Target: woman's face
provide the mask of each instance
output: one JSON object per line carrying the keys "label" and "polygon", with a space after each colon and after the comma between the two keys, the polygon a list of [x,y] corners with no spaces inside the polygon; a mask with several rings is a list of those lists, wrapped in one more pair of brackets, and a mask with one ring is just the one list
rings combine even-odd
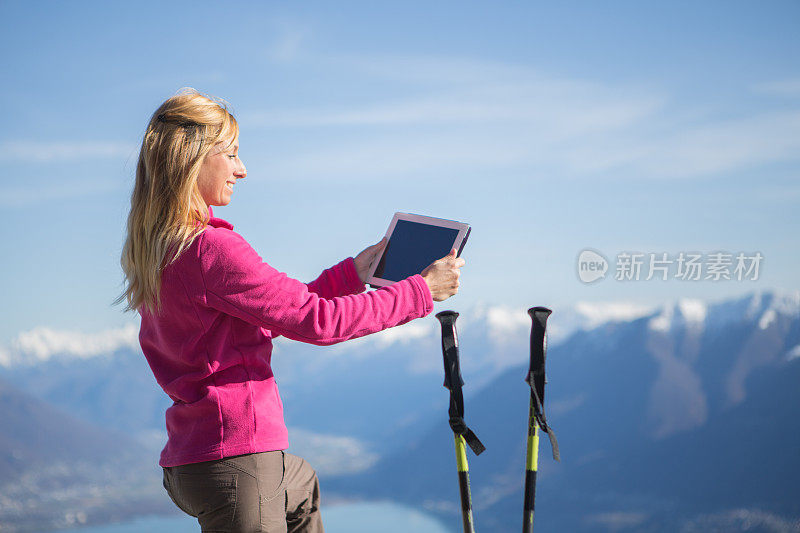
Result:
{"label": "woman's face", "polygon": [[237,181],[246,177],[246,168],[238,156],[238,138],[231,145],[226,142],[216,144],[205,158],[201,167],[197,181],[199,191],[207,206],[226,206],[230,201],[234,186]]}

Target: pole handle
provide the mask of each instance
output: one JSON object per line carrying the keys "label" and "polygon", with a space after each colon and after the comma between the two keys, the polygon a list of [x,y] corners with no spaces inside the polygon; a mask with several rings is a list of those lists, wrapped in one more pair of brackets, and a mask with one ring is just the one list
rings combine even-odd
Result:
{"label": "pole handle", "polygon": [[460,369],[459,353],[456,326],[455,326],[459,313],[451,310],[447,310],[438,313],[434,316],[440,321],[442,332],[442,345],[444,368],[444,387],[451,391],[464,385]]}

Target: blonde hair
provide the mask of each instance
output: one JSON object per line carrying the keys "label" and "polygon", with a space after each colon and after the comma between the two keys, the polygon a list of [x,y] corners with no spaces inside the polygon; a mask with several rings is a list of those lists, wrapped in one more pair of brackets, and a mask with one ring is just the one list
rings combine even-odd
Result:
{"label": "blonde hair", "polygon": [[126,289],[113,303],[117,304],[127,300],[125,311],[144,310],[157,315],[161,310],[161,273],[165,267],[175,261],[203,230],[207,225],[209,213],[197,186],[197,178],[206,155],[220,142],[234,143],[238,136],[238,123],[222,100],[205,95],[188,87],[163,102],[150,119],[141,145],[127,226],[127,235],[120,261],[126,280]]}

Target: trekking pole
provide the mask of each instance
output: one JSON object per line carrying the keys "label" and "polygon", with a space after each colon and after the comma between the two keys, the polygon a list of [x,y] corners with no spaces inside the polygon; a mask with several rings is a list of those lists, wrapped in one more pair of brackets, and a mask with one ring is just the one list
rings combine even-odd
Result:
{"label": "trekking pole", "polygon": [[462,388],[464,383],[460,373],[458,345],[455,322],[459,314],[454,311],[443,311],[435,315],[442,325],[442,348],[444,363],[444,372],[445,376],[444,385],[450,392],[449,423],[454,435],[455,447],[462,511],[463,528],[465,533],[474,533],[470,487],[465,443],[478,455],[486,449],[473,432],[466,425],[463,418],[464,410]]}
{"label": "trekking pole", "polygon": [[529,385],[531,389],[528,430],[525,485],[523,533],[531,533],[533,529],[535,495],[538,464],[538,453],[539,433],[540,429],[549,435],[554,460],[560,461],[560,456],[557,441],[552,429],[548,426],[544,411],[545,362],[547,345],[546,332],[546,322],[552,311],[544,307],[533,307],[527,311],[532,320],[532,327],[530,341],[530,365],[528,374],[525,380]]}

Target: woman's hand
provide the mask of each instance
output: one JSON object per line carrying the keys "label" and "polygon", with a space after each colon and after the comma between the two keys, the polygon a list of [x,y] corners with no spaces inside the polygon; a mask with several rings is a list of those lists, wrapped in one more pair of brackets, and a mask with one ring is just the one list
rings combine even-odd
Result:
{"label": "woman's hand", "polygon": [[386,236],[380,242],[365,249],[354,258],[355,266],[362,283],[365,283],[369,268],[376,256],[377,256],[381,253],[386,242]]}
{"label": "woman's hand", "polygon": [[466,262],[463,258],[456,257],[457,249],[452,249],[450,253],[443,258],[436,261],[424,269],[421,274],[428,285],[434,301],[442,301],[458,293],[460,269]]}

